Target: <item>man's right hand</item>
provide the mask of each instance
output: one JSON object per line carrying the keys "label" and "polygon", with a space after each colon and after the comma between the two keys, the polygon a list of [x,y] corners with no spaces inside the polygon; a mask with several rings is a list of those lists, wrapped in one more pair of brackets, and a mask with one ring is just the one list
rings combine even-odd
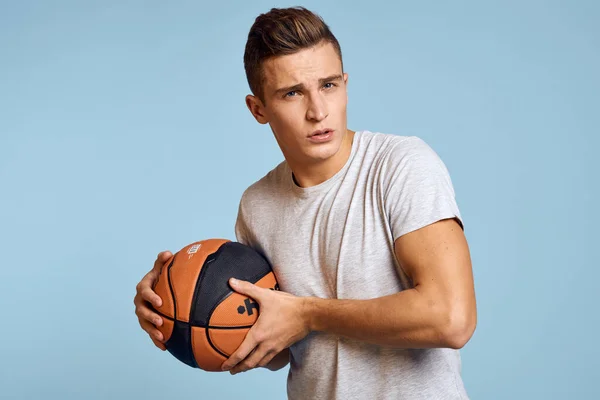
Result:
{"label": "man's right hand", "polygon": [[172,255],[170,251],[164,251],[159,253],[151,271],[148,272],[136,286],[136,294],[134,298],[135,310],[139,323],[143,330],[147,332],[154,343],[158,348],[164,351],[166,348],[162,341],[164,340],[162,333],[156,328],[162,325],[163,321],[161,317],[151,308],[151,305],[158,308],[162,303],[161,298],[153,291],[153,287],[159,276],[163,267]]}

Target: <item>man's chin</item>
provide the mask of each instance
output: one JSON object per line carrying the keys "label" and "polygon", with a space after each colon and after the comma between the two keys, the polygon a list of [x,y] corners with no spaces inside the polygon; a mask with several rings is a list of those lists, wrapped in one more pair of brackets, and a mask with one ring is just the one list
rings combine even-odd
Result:
{"label": "man's chin", "polygon": [[341,143],[337,141],[333,141],[321,144],[317,146],[308,146],[306,154],[311,158],[322,160],[326,160],[332,157],[339,151]]}

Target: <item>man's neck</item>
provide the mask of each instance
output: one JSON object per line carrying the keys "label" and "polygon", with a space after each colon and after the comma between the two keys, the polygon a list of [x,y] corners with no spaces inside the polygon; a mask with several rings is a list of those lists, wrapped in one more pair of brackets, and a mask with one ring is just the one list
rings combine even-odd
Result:
{"label": "man's neck", "polygon": [[326,181],[332,177],[343,168],[350,156],[355,132],[348,129],[339,150],[333,157],[321,163],[317,164],[298,166],[291,165],[294,180],[297,185],[304,188],[315,186]]}

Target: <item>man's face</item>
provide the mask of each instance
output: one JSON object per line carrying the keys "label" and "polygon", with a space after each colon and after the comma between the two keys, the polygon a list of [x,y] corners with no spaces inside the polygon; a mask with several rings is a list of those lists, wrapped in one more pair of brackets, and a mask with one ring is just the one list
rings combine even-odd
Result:
{"label": "man's face", "polygon": [[[333,46],[329,43],[323,43],[315,47],[303,50],[291,55],[281,56],[267,60],[263,64],[265,80],[263,87],[266,106],[253,96],[248,96],[247,101],[248,106],[260,123],[269,123],[276,139],[286,159],[300,165],[314,164],[328,159],[338,153],[347,130],[347,94],[346,87],[348,75],[343,73],[341,62]],[[316,130],[329,130],[329,134],[313,136]]]}

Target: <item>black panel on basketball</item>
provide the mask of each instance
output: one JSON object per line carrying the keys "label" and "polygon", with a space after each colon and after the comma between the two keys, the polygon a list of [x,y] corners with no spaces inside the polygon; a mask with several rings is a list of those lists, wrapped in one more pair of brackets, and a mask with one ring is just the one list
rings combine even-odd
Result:
{"label": "black panel on basketball", "polygon": [[255,283],[271,271],[271,267],[267,260],[259,253],[253,249],[238,242],[229,242],[224,244],[214,253],[214,257],[209,256],[201,271],[194,295],[194,303],[191,308],[190,324],[194,326],[207,326],[212,311],[227,297],[232,293],[228,280],[232,277]]}
{"label": "black panel on basketball", "polygon": [[174,322],[173,333],[170,338],[165,344],[169,352],[180,361],[192,367],[199,368],[194,357],[191,344],[191,332],[189,324],[176,320]]}

